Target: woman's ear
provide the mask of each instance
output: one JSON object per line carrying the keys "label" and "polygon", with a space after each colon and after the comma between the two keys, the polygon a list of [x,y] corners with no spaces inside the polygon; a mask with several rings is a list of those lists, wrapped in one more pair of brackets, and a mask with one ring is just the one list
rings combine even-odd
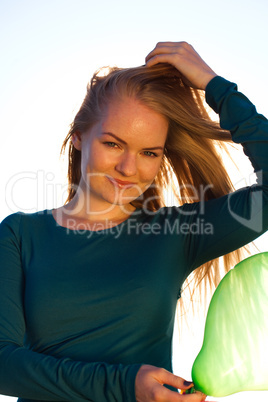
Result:
{"label": "woman's ear", "polygon": [[75,132],[71,137],[71,139],[72,143],[75,148],[76,149],[80,151],[81,151],[81,136],[80,132]]}

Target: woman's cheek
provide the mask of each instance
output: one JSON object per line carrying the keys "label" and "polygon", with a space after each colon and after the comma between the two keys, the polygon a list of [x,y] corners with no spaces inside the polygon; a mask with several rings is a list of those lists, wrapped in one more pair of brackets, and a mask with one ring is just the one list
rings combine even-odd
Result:
{"label": "woman's cheek", "polygon": [[89,156],[89,166],[90,164],[92,170],[96,172],[97,171],[101,173],[102,172],[106,172],[114,163],[113,159],[110,154],[101,149],[100,150],[96,150],[92,152]]}
{"label": "woman's cheek", "polygon": [[142,170],[141,174],[140,172],[141,181],[149,183],[149,182],[153,182],[159,171],[161,165],[161,161],[158,160],[158,157],[157,160],[148,161]]}

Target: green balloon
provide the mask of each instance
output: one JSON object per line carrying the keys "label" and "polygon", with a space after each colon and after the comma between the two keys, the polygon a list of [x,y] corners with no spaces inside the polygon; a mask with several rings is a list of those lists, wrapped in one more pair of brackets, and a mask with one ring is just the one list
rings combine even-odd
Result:
{"label": "green balloon", "polygon": [[264,252],[245,259],[239,263],[222,279],[215,292],[210,303],[206,321],[203,345],[192,366],[192,377],[195,389],[213,397],[222,397],[242,391],[268,390],[268,264],[268,252]]}

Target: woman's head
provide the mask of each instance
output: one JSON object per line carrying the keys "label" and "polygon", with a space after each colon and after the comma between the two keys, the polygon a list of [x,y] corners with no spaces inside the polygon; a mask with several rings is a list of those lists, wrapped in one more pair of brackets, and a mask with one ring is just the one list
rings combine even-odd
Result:
{"label": "woman's head", "polygon": [[[95,73],[88,87],[85,99],[72,124],[68,135],[63,144],[63,151],[71,137],[78,134],[82,137],[94,127],[102,118],[110,103],[122,103],[127,99],[132,99],[163,117],[168,125],[168,132],[163,157],[157,174],[151,186],[132,205],[140,206],[145,204],[148,209],[158,209],[163,203],[161,196],[161,190],[170,180],[172,170],[178,181],[177,193],[181,200],[194,201],[198,200],[202,186],[211,186],[206,194],[207,199],[219,196],[230,190],[230,184],[220,162],[212,140],[216,139],[225,140],[230,138],[229,134],[220,129],[218,125],[209,119],[202,102],[199,92],[184,84],[179,72],[173,67],[167,64],[160,64],[150,68],[145,66],[124,69],[114,68],[110,69],[106,75]],[[70,140],[69,151],[69,167],[68,176],[70,188],[67,202],[72,199],[81,178],[81,152]]]}
{"label": "woman's head", "polygon": [[[168,128],[168,122],[162,115],[149,108],[136,99],[125,95],[123,98],[112,98],[102,107],[98,121],[91,127],[80,135],[79,131],[73,135],[72,141],[74,148],[81,153],[81,180],[79,184],[79,190],[92,204],[95,199],[95,205],[102,214],[111,210],[112,206],[122,205],[128,206],[150,187],[158,173],[163,157]],[[132,204],[130,210],[134,210]]]}

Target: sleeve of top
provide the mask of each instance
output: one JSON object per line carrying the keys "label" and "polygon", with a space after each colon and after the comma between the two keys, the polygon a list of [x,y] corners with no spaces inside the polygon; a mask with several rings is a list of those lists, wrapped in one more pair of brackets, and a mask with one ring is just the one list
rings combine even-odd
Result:
{"label": "sleeve of top", "polygon": [[257,112],[255,106],[241,93],[237,91],[237,85],[218,76],[210,81],[206,89],[206,101],[220,117],[220,124],[222,128],[230,131],[234,142],[242,144],[245,155],[249,158],[253,166],[257,179],[257,183],[251,186],[243,188],[214,200],[184,205],[181,209],[180,214],[182,224],[185,220],[188,225],[194,225],[200,229],[185,237],[185,250],[189,264],[189,272],[204,263],[241,247],[254,240],[266,231],[268,226],[268,122],[266,118]]}
{"label": "sleeve of top", "polygon": [[58,359],[51,356],[34,352],[25,348],[23,344],[25,329],[25,322],[23,306],[24,278],[21,264],[19,227],[21,214],[13,214],[6,218],[0,225],[0,393],[11,396],[15,396],[27,399],[53,401],[123,401],[135,401],[135,378],[140,365],[112,365],[100,362],[92,363],[74,361],[68,358]]}

